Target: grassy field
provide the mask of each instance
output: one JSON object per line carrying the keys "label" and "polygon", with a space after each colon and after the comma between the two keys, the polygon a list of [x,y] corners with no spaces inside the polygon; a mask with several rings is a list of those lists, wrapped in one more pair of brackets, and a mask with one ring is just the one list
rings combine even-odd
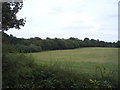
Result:
{"label": "grassy field", "polygon": [[117,72],[118,70],[118,48],[107,48],[93,47],[95,48],[92,47],[88,48],[82,48],[67,50],[60,50],[50,51],[46,51],[38,53],[30,53],[30,55],[31,55],[35,58],[35,62],[38,64],[45,64],[49,65],[58,66],[64,69],[66,69],[74,71],[80,73],[78,72],[89,73],[94,73],[96,72],[96,68],[98,67],[105,68],[106,72],[111,72],[109,71],[113,72],[111,71]]}
{"label": "grassy field", "polygon": [[3,60],[2,64],[4,68],[3,69],[3,87],[6,88],[6,87],[13,88],[30,88],[30,89],[31,90],[31,88],[49,88],[51,90],[54,88],[58,90],[60,90],[65,87],[65,90],[78,90],[81,88],[117,88],[118,86],[118,82],[120,82],[120,80],[118,80],[118,48],[101,48],[95,47],[93,48],[82,48],[67,50],[46,51],[37,53],[11,53],[3,55],[4,60]]}

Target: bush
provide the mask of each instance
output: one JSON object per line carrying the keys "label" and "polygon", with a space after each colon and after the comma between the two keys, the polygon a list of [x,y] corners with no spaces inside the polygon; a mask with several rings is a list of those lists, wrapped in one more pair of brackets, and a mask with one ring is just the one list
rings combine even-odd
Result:
{"label": "bush", "polygon": [[25,55],[21,54],[9,54],[5,55],[5,53],[2,58],[3,58],[2,65],[2,75],[3,73],[2,77],[3,81],[2,85],[3,83],[3,88],[9,88],[7,87],[11,88],[20,87],[20,84],[23,83],[25,77],[29,77],[32,73],[34,67],[36,66],[32,58],[30,57],[26,57]]}
{"label": "bush", "polygon": [[27,57],[25,55],[21,54],[6,54],[8,55],[3,54],[3,84],[2,82],[3,88],[21,88],[26,89],[26,88],[30,90],[33,89],[51,89],[49,90],[55,89],[59,90],[63,89],[68,90],[78,90],[81,88],[93,88],[91,89],[98,88],[110,88],[115,87],[110,83],[113,83],[106,80],[96,76],[96,77],[90,75],[84,74],[77,74],[73,71],[67,70],[63,68],[60,67],[59,64],[54,65],[52,66],[42,65],[42,64],[38,66],[38,65],[34,63],[34,59],[31,56]]}

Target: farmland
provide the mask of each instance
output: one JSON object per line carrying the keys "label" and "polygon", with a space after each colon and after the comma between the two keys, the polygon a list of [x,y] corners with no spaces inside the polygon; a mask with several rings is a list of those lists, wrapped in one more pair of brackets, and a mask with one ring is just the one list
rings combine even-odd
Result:
{"label": "farmland", "polygon": [[75,71],[79,73],[80,72],[91,73],[95,73],[97,65],[98,66],[106,68],[106,70],[111,71],[117,71],[118,69],[118,48],[104,48],[96,47],[92,48],[90,47],[88,48],[82,48],[67,50],[60,50],[50,51],[46,51],[38,53],[29,53],[26,55],[32,55],[35,59],[35,61],[38,65],[42,64],[53,65],[57,65],[62,68],[68,69],[72,69],[70,70]]}
{"label": "farmland", "polygon": [[[59,90],[65,88],[63,89],[70,90],[78,90],[81,88],[117,88],[118,86],[118,48],[109,48],[91,47],[87,47],[85,48],[71,49],[65,50],[61,50],[45,51],[34,53],[10,53],[5,56],[2,57],[4,58],[3,65],[3,77],[3,86],[4,88],[8,87],[13,88],[17,87],[22,88],[28,88],[31,90],[31,88],[41,88],[52,89],[54,88]],[[6,68],[6,64],[7,62],[8,66]],[[5,74],[8,73],[10,74]]]}

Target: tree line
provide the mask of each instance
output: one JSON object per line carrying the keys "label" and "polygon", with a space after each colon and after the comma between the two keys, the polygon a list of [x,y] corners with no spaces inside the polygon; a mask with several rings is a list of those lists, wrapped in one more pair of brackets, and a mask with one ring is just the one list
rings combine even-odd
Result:
{"label": "tree line", "polygon": [[21,38],[16,38],[15,36],[6,34],[7,33],[3,33],[2,35],[3,49],[3,53],[4,51],[7,52],[15,52],[26,53],[37,52],[49,50],[57,50],[72,49],[83,47],[119,47],[120,45],[120,41],[114,42],[108,42],[102,41],[86,38],[83,39],[85,40],[81,40],[77,38],[71,37],[68,39],[62,39],[56,38],[52,39],[48,37],[46,39],[42,39],[38,37],[31,38],[27,39]]}
{"label": "tree line", "polygon": [[38,37],[36,37],[28,39],[21,38],[17,38],[12,35],[8,35],[3,31],[7,31],[11,28],[20,29],[22,25],[23,26],[24,26],[26,21],[26,18],[24,18],[18,19],[16,15],[22,8],[23,6],[23,2],[5,2],[3,3],[2,4],[2,30],[3,38],[2,36],[3,44],[3,52],[19,52],[26,53],[33,52],[37,52],[49,50],[58,50],[71,49],[83,47],[118,47],[120,46],[119,41],[117,42],[106,42],[92,39],[86,38],[83,40],[81,40],[77,38],[71,37],[68,39],[62,39],[56,38],[52,39],[47,37],[46,39],[42,39]]}

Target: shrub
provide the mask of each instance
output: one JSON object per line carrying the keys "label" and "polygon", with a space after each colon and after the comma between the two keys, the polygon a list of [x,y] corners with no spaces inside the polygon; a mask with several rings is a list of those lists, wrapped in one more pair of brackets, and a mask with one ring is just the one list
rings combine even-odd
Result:
{"label": "shrub", "polygon": [[2,75],[3,73],[2,77],[3,81],[2,85],[3,83],[3,88],[8,88],[6,87],[12,88],[10,87],[14,88],[12,87],[17,87],[21,86],[18,84],[23,83],[25,77],[30,77],[28,76],[32,74],[32,70],[35,66],[35,64],[32,58],[30,57],[26,57],[25,55],[21,54],[9,54],[5,55],[5,53],[2,58],[3,58],[2,65]]}
{"label": "shrub", "polygon": [[38,65],[34,63],[34,59],[30,56],[29,57],[22,54],[15,54],[11,53],[13,54],[6,54],[8,55],[3,54],[3,88],[21,88],[26,89],[26,88],[30,90],[33,89],[51,89],[49,90],[55,89],[59,90],[63,89],[68,90],[78,90],[81,88],[92,88],[90,89],[99,88],[111,88],[115,86],[112,86],[111,82],[110,82],[104,78],[102,77],[105,77],[105,75],[100,67],[96,69],[100,69],[100,71],[102,78],[97,76],[96,77],[86,74],[77,74],[73,71],[67,70],[63,68],[60,67],[59,64],[53,65],[54,66],[40,65],[38,67]]}

